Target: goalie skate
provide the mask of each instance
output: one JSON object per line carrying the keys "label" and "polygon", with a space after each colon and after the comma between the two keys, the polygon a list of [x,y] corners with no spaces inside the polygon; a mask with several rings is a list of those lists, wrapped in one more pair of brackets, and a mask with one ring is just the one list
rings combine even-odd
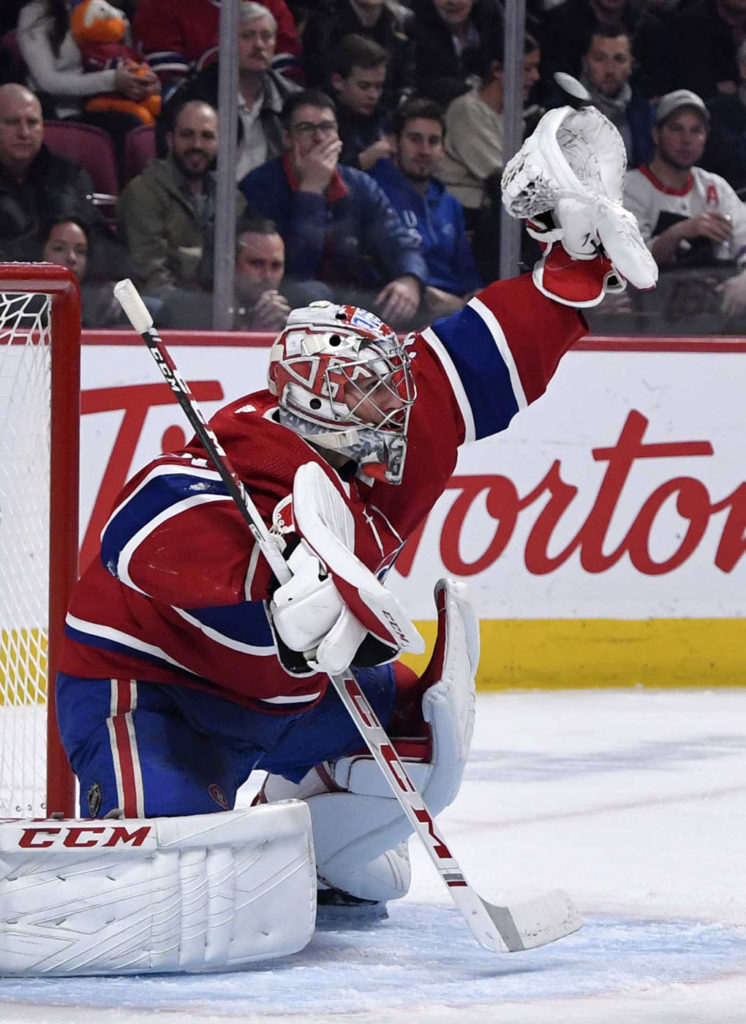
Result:
{"label": "goalie skate", "polygon": [[[622,138],[616,128],[597,108],[588,106],[578,110],[566,106],[548,111],[532,134],[506,166],[502,180],[503,202],[510,215],[528,220],[528,231],[548,248],[534,270],[534,281],[542,292],[571,305],[593,305],[601,301],[606,290],[623,290],[625,280],[642,290],[656,286],[658,269],[642,238],[634,216],[622,207],[622,191],[627,159]],[[559,270],[567,276],[573,273],[572,261],[597,262],[594,275],[590,267],[574,268],[586,283],[577,287],[560,283]],[[557,252],[552,259],[553,248],[560,242],[571,260],[557,263]],[[597,284],[587,287],[592,277]]]}

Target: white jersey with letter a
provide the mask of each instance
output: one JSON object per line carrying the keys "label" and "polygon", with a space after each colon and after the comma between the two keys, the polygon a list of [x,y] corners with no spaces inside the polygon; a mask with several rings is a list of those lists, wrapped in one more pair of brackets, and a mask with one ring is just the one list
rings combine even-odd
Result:
{"label": "white jersey with letter a", "polygon": [[692,167],[685,188],[678,190],[667,187],[659,181],[647,166],[627,172],[624,189],[624,205],[637,219],[644,240],[650,246],[656,236],[676,221],[696,217],[705,212],[718,212],[729,218],[733,229],[733,238],[731,248],[731,258],[736,259],[746,254],[746,207],[726,180],[718,175],[699,167]]}

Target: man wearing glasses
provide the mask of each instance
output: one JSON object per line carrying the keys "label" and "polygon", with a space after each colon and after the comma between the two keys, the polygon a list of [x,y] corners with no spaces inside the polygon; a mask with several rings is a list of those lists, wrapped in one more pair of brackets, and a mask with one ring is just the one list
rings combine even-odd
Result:
{"label": "man wearing glasses", "polygon": [[239,185],[253,214],[274,220],[283,238],[286,251],[286,276],[294,280],[323,282],[333,300],[367,308],[398,329],[406,329],[418,311],[427,271],[418,236],[407,230],[377,184],[364,173],[338,163],[340,148],[334,102],[323,92],[308,89],[289,96],[281,114],[285,154],[262,165],[246,176]]}

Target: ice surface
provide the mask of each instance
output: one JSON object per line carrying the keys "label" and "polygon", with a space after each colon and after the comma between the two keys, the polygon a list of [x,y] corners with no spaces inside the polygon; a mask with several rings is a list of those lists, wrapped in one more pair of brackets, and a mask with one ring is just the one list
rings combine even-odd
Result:
{"label": "ice surface", "polygon": [[492,903],[515,902],[559,886],[569,892],[587,919],[582,931],[553,945],[521,954],[491,955],[476,944],[416,839],[411,842],[414,880],[408,899],[390,906],[388,919],[336,910],[322,914],[313,943],[293,957],[236,974],[100,979],[0,979],[0,1023],[22,1021],[32,1024],[251,1024],[258,1021],[326,1024],[616,1024],[744,1024],[746,1020],[746,901],[743,884],[746,855],[746,691],[630,691],[480,694],[472,755],[459,799],[441,818],[442,830],[472,885]]}

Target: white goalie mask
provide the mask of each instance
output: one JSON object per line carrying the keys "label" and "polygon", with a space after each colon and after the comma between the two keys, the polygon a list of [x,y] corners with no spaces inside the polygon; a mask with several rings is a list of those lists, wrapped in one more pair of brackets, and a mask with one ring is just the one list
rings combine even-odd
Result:
{"label": "white goalie mask", "polygon": [[366,475],[395,484],[401,483],[406,454],[409,413],[416,396],[409,355],[393,330],[372,314],[356,307],[320,302],[292,311],[283,330],[271,349],[268,388],[278,399],[281,422],[323,449],[333,450],[355,461]]}

